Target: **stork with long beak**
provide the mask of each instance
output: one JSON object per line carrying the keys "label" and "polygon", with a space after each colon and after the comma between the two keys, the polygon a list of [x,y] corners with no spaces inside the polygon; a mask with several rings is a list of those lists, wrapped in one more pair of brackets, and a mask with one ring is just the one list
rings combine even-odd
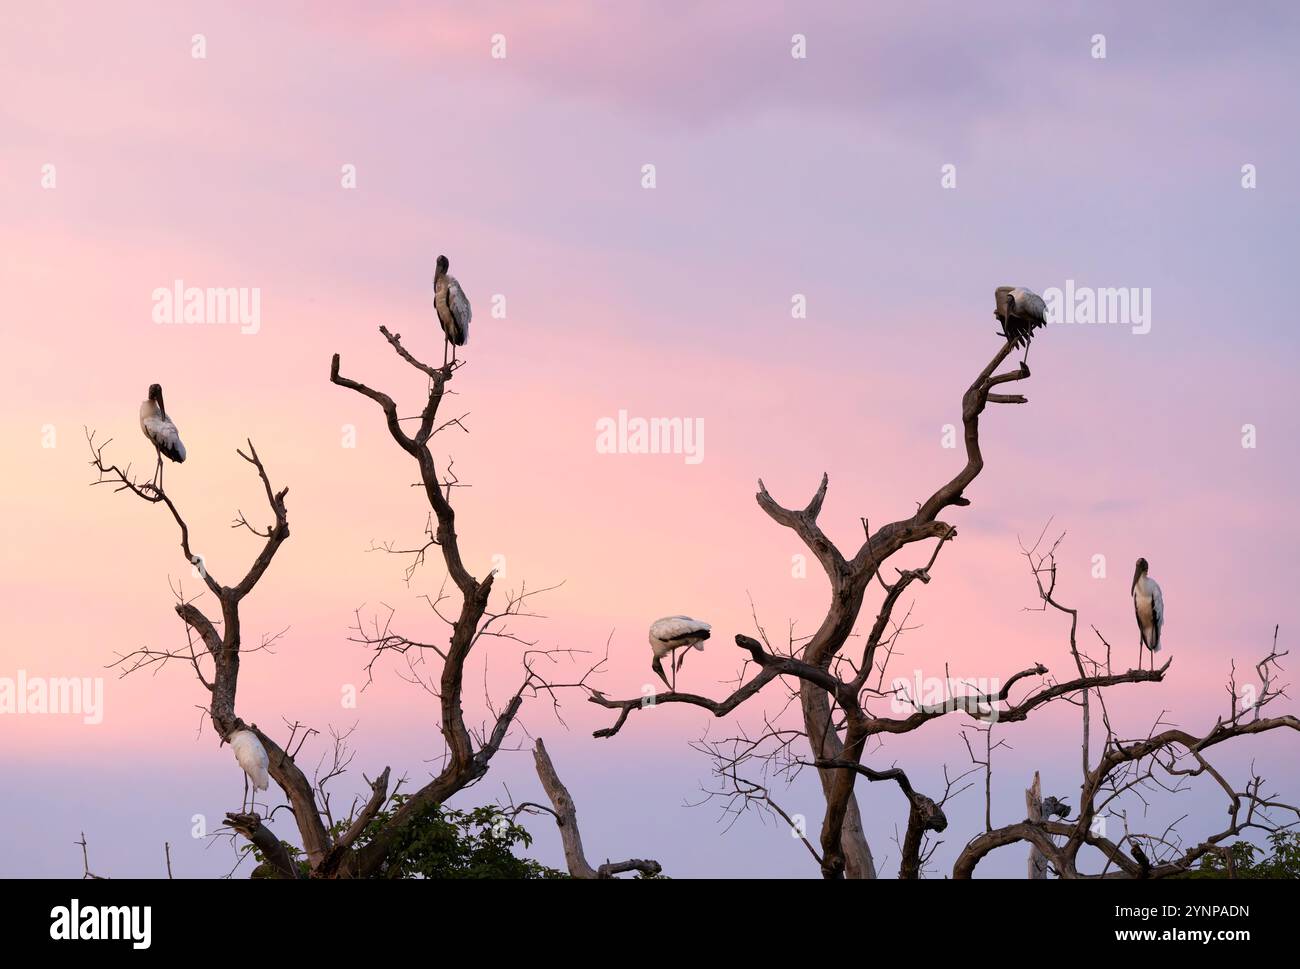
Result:
{"label": "stork with long beak", "polygon": [[157,383],[150,385],[147,398],[140,406],[139,418],[141,430],[154,446],[157,453],[157,463],[154,477],[151,485],[156,492],[162,489],[163,455],[177,463],[183,463],[186,457],[186,451],[174,423],[166,414],[161,385]]}
{"label": "stork with long beak", "polygon": [[1027,360],[1028,348],[1036,329],[1047,325],[1045,303],[1038,294],[1024,287],[1001,286],[995,289],[995,318],[1004,326],[1000,335],[1012,342],[1013,346],[1025,348],[1024,360]]}
{"label": "stork with long beak", "polygon": [[444,347],[444,368],[447,364],[447,347],[451,347],[451,362],[455,364],[455,347],[466,345],[472,312],[469,301],[456,278],[448,275],[449,261],[445,255],[440,255],[437,260],[434,282],[435,308],[446,339]]}
{"label": "stork with long beak", "polygon": [[1141,647],[1145,646],[1151,655],[1152,666],[1154,670],[1155,653],[1161,649],[1161,635],[1164,616],[1164,607],[1161,587],[1148,574],[1148,564],[1146,558],[1139,558],[1136,563],[1132,592],[1140,635],[1139,670],[1142,666],[1142,654]]}

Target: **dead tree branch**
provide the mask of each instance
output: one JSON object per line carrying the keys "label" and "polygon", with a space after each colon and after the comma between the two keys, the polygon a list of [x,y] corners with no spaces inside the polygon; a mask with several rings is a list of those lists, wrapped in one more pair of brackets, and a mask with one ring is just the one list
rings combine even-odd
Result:
{"label": "dead tree branch", "polygon": [[648,877],[658,875],[662,869],[659,863],[651,860],[635,859],[614,863],[608,861],[593,868],[586,859],[578,824],[576,807],[571,796],[559,777],[541,738],[537,738],[534,747],[534,759],[538,777],[552,804],[556,824],[560,831],[568,870],[571,876],[578,879],[605,879],[626,871],[638,871]]}

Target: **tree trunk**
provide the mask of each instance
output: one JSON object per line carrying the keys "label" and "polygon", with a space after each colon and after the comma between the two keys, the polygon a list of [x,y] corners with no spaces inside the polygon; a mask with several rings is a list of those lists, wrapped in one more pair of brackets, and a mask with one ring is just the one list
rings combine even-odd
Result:
{"label": "tree trunk", "polygon": [[[1028,821],[1038,824],[1042,819],[1042,802],[1040,776],[1037,770],[1034,775],[1032,786],[1025,791]],[[1047,877],[1047,860],[1038,848],[1031,843],[1028,865],[1028,877],[1032,880],[1041,880]]]}
{"label": "tree trunk", "polygon": [[[831,722],[831,709],[827,691],[804,680],[800,688],[804,721],[814,758],[839,760],[844,747],[835,732],[828,729]],[[873,857],[864,833],[855,793],[848,800],[841,838],[841,848],[844,858],[844,874],[846,878],[876,879],[877,875]],[[829,797],[836,770],[823,769],[818,772],[825,796]]]}

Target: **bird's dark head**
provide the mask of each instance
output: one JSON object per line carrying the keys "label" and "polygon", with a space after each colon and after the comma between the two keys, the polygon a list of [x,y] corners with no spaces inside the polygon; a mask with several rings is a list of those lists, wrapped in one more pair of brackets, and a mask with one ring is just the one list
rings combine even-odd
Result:
{"label": "bird's dark head", "polygon": [[1135,587],[1138,582],[1148,571],[1148,564],[1146,558],[1139,558],[1136,562],[1132,586]]}
{"label": "bird's dark head", "polygon": [[995,289],[995,317],[1002,319],[1007,313],[1009,309],[1010,297],[1013,287],[1009,286],[1000,286]]}
{"label": "bird's dark head", "polygon": [[446,273],[449,269],[449,259],[444,255],[439,255],[436,264],[436,268],[439,273]]}
{"label": "bird's dark head", "polygon": [[155,383],[150,385],[147,399],[157,404],[160,415],[165,418],[166,416],[165,407],[163,401],[163,396],[162,389],[160,384]]}

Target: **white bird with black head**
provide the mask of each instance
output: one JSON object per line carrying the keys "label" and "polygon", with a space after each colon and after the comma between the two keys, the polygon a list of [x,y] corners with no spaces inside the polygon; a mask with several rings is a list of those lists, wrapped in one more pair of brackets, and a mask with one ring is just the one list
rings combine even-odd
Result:
{"label": "white bird with black head", "polygon": [[446,338],[444,349],[444,367],[447,363],[447,345],[451,346],[452,363],[455,364],[455,347],[466,345],[472,313],[469,301],[456,278],[448,275],[449,261],[445,255],[440,255],[437,260],[434,282],[435,306],[440,323]]}
{"label": "white bird with black head", "polygon": [[1024,287],[1001,286],[995,289],[995,318],[1004,326],[1000,335],[1010,340],[1015,347],[1024,347],[1026,359],[1029,344],[1036,329],[1047,325],[1045,303],[1038,294]]}
{"label": "white bird with black head", "polygon": [[[1139,558],[1136,563],[1132,592],[1140,635],[1140,647],[1144,645],[1151,654],[1152,668],[1154,669],[1154,654],[1161,649],[1161,635],[1165,611],[1161,587],[1148,575],[1148,561],[1144,558]],[[1139,653],[1139,670],[1142,665],[1141,647]]]}
{"label": "white bird with black head", "polygon": [[[703,643],[710,638],[711,625],[684,615],[662,617],[652,624],[649,631],[649,640],[653,653],[652,668],[671,690],[675,692],[675,675],[682,665],[690,647],[703,651]],[[672,662],[672,653],[681,650],[673,667],[673,675],[671,683],[663,670],[661,661],[667,655]]]}
{"label": "white bird with black head", "polygon": [[161,385],[156,383],[149,386],[147,399],[140,405],[139,418],[141,430],[155,447],[158,456],[153,485],[156,491],[161,489],[163,462],[163,455],[177,463],[183,463],[186,457],[186,451],[174,423],[166,413]]}
{"label": "white bird with black head", "polygon": [[228,739],[236,759],[245,774],[244,801],[240,810],[246,805],[248,798],[248,786],[251,781],[254,790],[253,801],[254,809],[256,791],[267,791],[269,786],[269,759],[266,751],[255,732],[247,729],[241,729],[233,732]]}

